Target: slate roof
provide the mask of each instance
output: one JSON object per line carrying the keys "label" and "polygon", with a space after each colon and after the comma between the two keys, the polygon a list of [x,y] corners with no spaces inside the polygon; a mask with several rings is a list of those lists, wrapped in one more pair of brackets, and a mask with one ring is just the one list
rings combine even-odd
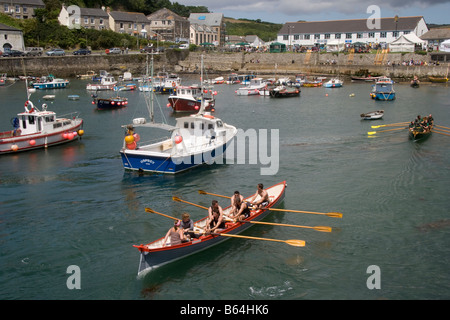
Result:
{"label": "slate roof", "polygon": [[110,14],[113,19],[117,22],[117,21],[121,21],[139,23],[148,23],[150,22],[143,13],[127,12],[115,11],[111,11]]}
{"label": "slate roof", "polygon": [[188,19],[187,18],[179,16],[179,15],[170,10],[166,8],[163,8],[149,15],[147,15],[147,19],[152,21],[155,20],[164,20],[181,21],[185,21]]}
{"label": "slate roof", "polygon": [[427,32],[423,34],[420,38],[423,40],[443,40],[450,39],[450,28],[434,28],[432,29],[431,29]]}
{"label": "slate roof", "polygon": [[223,20],[223,14],[221,13],[191,13],[189,17],[190,24],[191,23],[202,24],[210,26],[220,26]]}
{"label": "slate roof", "polygon": [[80,15],[83,17],[87,16],[98,17],[103,17],[107,18],[109,17],[108,13],[103,10],[99,8],[80,8]]}
{"label": "slate roof", "polygon": [[399,17],[397,23],[395,22],[395,18],[380,18],[380,29],[369,29],[367,25],[367,19],[336,20],[308,22],[286,22],[278,33],[279,35],[286,34],[299,34],[332,33],[361,32],[369,32],[390,31],[399,30],[397,31],[408,30],[412,30],[417,27],[417,23],[424,17],[418,16],[414,17]]}

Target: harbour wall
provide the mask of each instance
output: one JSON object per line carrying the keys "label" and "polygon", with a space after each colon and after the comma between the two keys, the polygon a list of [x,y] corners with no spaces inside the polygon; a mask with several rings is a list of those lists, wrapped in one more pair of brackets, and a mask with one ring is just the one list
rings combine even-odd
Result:
{"label": "harbour wall", "polygon": [[[154,62],[155,72],[163,70],[170,72],[183,73],[200,73],[202,54],[205,68],[208,75],[218,74],[225,75],[232,72],[239,73],[251,73],[267,76],[290,76],[301,73],[307,74],[353,76],[364,70],[373,75],[385,75],[398,80],[408,80],[415,76],[425,80],[428,76],[446,76],[448,71],[448,63],[442,63],[437,66],[431,63],[430,55],[391,53],[381,56],[374,54],[362,54],[304,53],[289,53],[205,52],[190,52],[186,50],[168,50],[162,54],[154,55]],[[37,76],[53,74],[57,77],[73,77],[91,70],[97,71],[105,70],[115,75],[119,75],[126,71],[131,72],[135,77],[146,73],[148,55],[135,53],[117,55],[95,54],[87,56],[39,57],[9,58],[0,58],[0,73],[6,73],[10,76],[32,75]],[[426,62],[428,65],[402,65],[402,61],[412,61],[419,62]]]}

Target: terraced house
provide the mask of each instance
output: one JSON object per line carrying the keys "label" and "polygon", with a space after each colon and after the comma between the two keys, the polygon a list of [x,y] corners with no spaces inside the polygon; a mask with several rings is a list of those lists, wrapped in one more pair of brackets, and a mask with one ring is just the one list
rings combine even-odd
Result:
{"label": "terraced house", "polygon": [[68,7],[63,6],[60,12],[58,19],[61,25],[68,26],[72,24],[83,28],[96,29],[98,30],[109,29],[109,16],[104,7],[100,9],[101,8],[79,8],[79,16],[74,16],[73,13],[68,11]]}
{"label": "terraced house", "polygon": [[146,16],[150,23],[150,37],[153,38],[158,37],[159,40],[163,40],[175,42],[184,41],[189,42],[189,28],[190,24],[187,18],[182,17],[168,9],[164,8]]}
{"label": "terraced house", "polygon": [[289,47],[294,46],[303,46],[308,47],[324,45],[331,41],[339,41],[346,44],[351,44],[357,42],[376,44],[389,43],[393,41],[402,35],[413,33],[418,37],[420,37],[429,30],[428,29],[423,17],[418,16],[414,17],[404,17],[382,18],[381,17],[379,27],[374,26],[366,19],[340,20],[305,22],[288,22],[283,25],[277,36],[277,41],[283,43]]}
{"label": "terraced house", "polygon": [[9,15],[14,18],[19,19],[26,19],[33,18],[35,8],[36,9],[42,9],[46,6],[42,0],[0,0],[0,12]]}

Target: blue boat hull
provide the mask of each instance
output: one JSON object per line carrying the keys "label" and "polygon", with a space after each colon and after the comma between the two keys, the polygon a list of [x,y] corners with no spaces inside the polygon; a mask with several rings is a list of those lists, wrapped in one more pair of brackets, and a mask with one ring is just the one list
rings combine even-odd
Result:
{"label": "blue boat hull", "polygon": [[376,93],[372,93],[372,99],[383,101],[386,101],[395,100],[396,96],[395,97],[395,93],[380,93],[374,92]]}
{"label": "blue boat hull", "polygon": [[160,173],[168,173],[173,174],[188,170],[206,163],[211,163],[216,158],[223,155],[225,153],[226,149],[231,142],[231,140],[225,144],[214,149],[210,152],[197,154],[175,159],[169,156],[157,156],[131,153],[123,149],[120,151],[123,164],[125,170],[129,170]]}

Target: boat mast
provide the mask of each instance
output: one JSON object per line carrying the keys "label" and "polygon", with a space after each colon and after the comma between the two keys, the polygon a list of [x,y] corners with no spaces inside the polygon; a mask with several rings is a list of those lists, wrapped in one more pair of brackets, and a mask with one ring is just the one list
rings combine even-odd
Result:
{"label": "boat mast", "polygon": [[201,103],[200,108],[198,114],[203,116],[205,107],[204,103],[203,94],[204,96],[203,78],[203,55],[201,55],[201,93],[200,97]]}

